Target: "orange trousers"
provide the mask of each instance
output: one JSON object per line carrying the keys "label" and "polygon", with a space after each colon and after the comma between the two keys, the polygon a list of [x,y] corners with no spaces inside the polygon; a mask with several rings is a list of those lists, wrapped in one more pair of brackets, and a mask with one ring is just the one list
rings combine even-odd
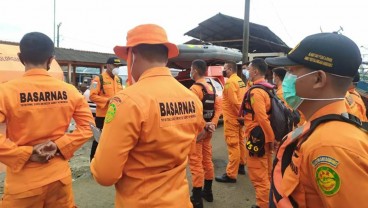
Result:
{"label": "orange trousers", "polygon": [[[270,183],[272,167],[272,160],[273,156],[271,151],[267,150],[266,149],[265,155],[262,157],[252,156],[251,158],[250,156],[246,157],[247,163],[248,174],[251,181],[254,187],[256,194],[256,204],[261,208],[268,208],[269,206],[269,201]],[[249,152],[247,151],[248,156]]]}
{"label": "orange trousers", "polygon": [[[45,186],[17,194],[12,195],[8,194],[4,194],[1,203],[1,208],[76,208],[72,191],[72,183],[65,184],[63,178],[62,180],[54,182]],[[68,180],[71,181],[71,179]]]}
{"label": "orange trousers", "polygon": [[244,127],[239,124],[237,120],[225,120],[224,123],[224,131],[225,139],[227,146],[229,156],[228,157],[229,162],[228,162],[226,170],[227,175],[231,178],[236,179],[238,174],[239,164],[245,165],[246,163],[246,152],[244,136]]}
{"label": "orange trousers", "polygon": [[192,176],[192,183],[193,187],[203,187],[204,181],[205,180],[213,180],[214,176],[214,168],[212,160],[212,146],[211,142],[212,134],[207,134],[207,135],[203,140],[196,143],[196,147],[194,152],[193,150],[189,155],[189,165]]}

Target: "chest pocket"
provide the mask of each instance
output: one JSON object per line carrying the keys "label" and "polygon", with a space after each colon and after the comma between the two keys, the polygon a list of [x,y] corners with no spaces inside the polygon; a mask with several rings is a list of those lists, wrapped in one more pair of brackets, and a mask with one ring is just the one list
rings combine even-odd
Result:
{"label": "chest pocket", "polygon": [[103,87],[105,89],[112,89],[113,88],[113,84],[110,82],[106,82],[108,83],[104,82]]}

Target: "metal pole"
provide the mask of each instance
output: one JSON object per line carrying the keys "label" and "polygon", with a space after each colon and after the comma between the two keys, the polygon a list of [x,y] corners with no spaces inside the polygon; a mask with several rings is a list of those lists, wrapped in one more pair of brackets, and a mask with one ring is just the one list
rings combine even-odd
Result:
{"label": "metal pole", "polygon": [[60,22],[57,26],[57,47],[59,47],[59,43],[60,35],[59,36],[60,27],[62,23]]}
{"label": "metal pole", "polygon": [[243,32],[243,44],[242,51],[243,55],[242,59],[242,63],[244,63],[248,62],[248,58],[249,42],[249,18],[250,4],[250,0],[245,0],[245,8],[244,15]]}
{"label": "metal pole", "polygon": [[55,45],[55,34],[56,20],[56,0],[54,0],[54,17],[53,32],[53,39]]}

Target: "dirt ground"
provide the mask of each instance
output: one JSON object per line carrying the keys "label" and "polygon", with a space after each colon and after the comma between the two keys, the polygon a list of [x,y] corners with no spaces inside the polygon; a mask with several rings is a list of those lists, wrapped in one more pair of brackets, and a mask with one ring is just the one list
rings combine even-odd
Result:
{"label": "dirt ground", "polygon": [[[73,189],[76,203],[79,208],[114,208],[114,198],[115,192],[114,187],[105,187],[101,186],[94,181],[90,173],[89,166],[89,156],[91,141],[88,141],[81,149],[76,152],[74,157],[70,162],[73,174]],[[204,208],[246,208],[251,207],[252,204],[255,204],[255,197],[254,190],[247,176],[241,175],[238,178],[237,183],[233,184],[225,184],[214,181],[213,186],[214,202],[210,203],[204,201]],[[222,175],[225,171],[227,160],[227,151],[223,135],[223,127],[220,125],[216,131],[212,140],[213,148],[213,160],[215,167],[215,175]],[[0,193],[3,193],[3,182],[4,174],[0,174]],[[190,174],[188,168],[187,171],[188,180],[190,183]]]}

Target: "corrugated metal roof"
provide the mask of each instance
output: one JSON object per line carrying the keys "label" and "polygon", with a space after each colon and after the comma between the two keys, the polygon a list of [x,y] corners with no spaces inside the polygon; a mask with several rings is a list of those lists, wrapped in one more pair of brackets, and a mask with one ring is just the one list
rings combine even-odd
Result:
{"label": "corrugated metal roof", "polygon": [[[198,39],[187,42],[189,44],[196,44],[211,43],[215,45],[218,45],[231,48],[236,48],[242,51],[243,35],[243,25],[244,21],[241,19],[233,17],[220,13],[202,22],[195,28],[189,31],[184,34]],[[288,52],[290,49],[282,40],[267,27],[265,26],[253,23],[249,23],[249,52],[265,53],[272,52]]]}
{"label": "corrugated metal roof", "polygon": [[[105,64],[108,58],[110,57],[117,56],[114,54],[105,53],[86,51],[72,49],[60,48],[55,47],[55,53],[56,59],[57,61],[68,62],[77,62],[93,64]],[[6,41],[0,41],[0,43],[11,45],[19,45],[19,43]],[[123,60],[120,61],[124,64],[126,64],[127,63]]]}
{"label": "corrugated metal roof", "polygon": [[[115,54],[103,53],[87,51],[83,51],[71,49],[59,48],[55,48],[55,52],[56,60],[59,61],[70,61],[81,62],[90,63],[105,64],[108,58],[113,56],[117,56]],[[120,61],[124,64],[126,64],[127,63],[123,60]]]}

